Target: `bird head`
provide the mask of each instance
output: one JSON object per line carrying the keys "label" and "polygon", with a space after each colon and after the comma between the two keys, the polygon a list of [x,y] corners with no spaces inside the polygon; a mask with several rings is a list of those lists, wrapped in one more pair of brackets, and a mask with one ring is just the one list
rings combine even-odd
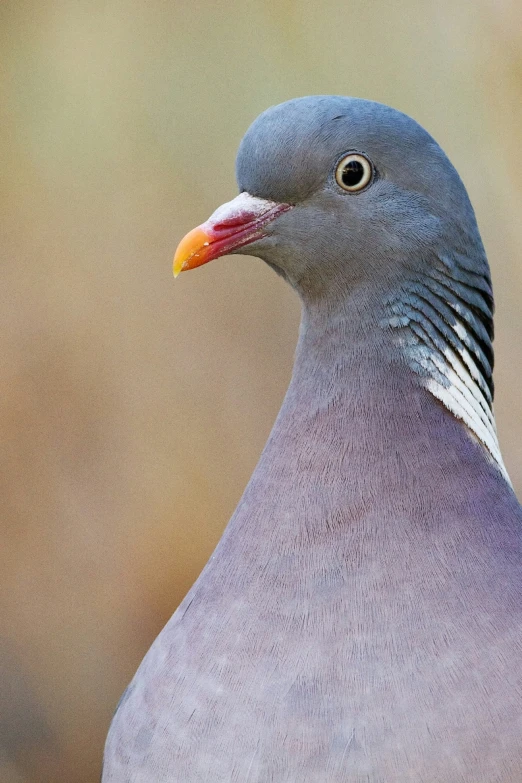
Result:
{"label": "bird head", "polygon": [[229,253],[246,253],[263,259],[294,286],[304,298],[346,292],[367,281],[385,284],[432,263],[433,251],[443,247],[447,251],[468,252],[470,245],[476,246],[479,259],[484,256],[471,204],[458,174],[438,144],[419,124],[399,111],[372,101],[335,96],[316,96],[295,99],[268,109],[253,122],[240,144],[235,168],[240,195],[217,209],[206,222],[189,233],[178,246],[174,261],[174,275]]}

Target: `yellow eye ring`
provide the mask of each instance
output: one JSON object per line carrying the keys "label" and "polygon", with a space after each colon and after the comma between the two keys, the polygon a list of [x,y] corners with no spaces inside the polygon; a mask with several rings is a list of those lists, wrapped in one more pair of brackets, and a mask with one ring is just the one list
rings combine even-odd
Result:
{"label": "yellow eye ring", "polygon": [[356,192],[361,190],[369,184],[372,178],[373,172],[372,164],[364,155],[353,153],[345,156],[337,165],[335,172],[335,178],[338,185],[344,190],[348,192]]}

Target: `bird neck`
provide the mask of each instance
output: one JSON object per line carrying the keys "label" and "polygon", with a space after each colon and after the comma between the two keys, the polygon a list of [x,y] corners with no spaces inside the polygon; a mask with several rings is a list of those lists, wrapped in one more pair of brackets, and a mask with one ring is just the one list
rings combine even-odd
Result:
{"label": "bird neck", "polygon": [[492,408],[491,298],[487,291],[463,281],[451,280],[434,266],[433,274],[414,277],[382,290],[361,287],[333,306],[317,300],[305,301],[292,381],[267,447],[271,460],[299,439],[299,454],[284,455],[281,470],[305,471],[308,459],[311,474],[330,470],[329,460],[343,461],[344,468],[356,481],[376,487],[380,476],[387,482],[402,472],[409,460],[418,460],[421,452],[426,463],[447,464],[448,470],[461,470],[467,478],[477,472],[477,464],[509,481],[500,453]]}

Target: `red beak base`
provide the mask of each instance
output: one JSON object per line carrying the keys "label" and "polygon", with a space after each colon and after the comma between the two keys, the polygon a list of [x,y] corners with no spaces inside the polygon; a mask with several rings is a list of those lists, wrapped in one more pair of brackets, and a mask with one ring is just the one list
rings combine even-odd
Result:
{"label": "red beak base", "polygon": [[275,202],[255,197],[245,192],[231,201],[219,207],[206,222],[190,231],[179,243],[174,257],[173,270],[175,278],[181,272],[195,268],[248,244],[264,236],[263,228],[278,216],[292,208],[290,204]]}

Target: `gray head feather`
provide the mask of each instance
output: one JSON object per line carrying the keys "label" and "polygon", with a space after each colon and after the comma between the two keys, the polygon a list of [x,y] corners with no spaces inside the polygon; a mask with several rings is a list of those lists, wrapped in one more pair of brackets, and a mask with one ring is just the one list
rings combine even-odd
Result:
{"label": "gray head feather", "polygon": [[[433,249],[466,254],[474,251],[473,271],[487,275],[487,265],[471,205],[459,176],[440,147],[418,123],[398,111],[377,103],[353,98],[318,96],[298,99],[273,107],[260,115],[246,133],[238,152],[236,170],[240,189],[267,199],[295,204],[296,208],[277,219],[268,238],[250,246],[248,251],[278,266],[299,289],[321,289],[329,276],[329,262],[342,260],[342,268],[336,268],[336,284],[344,277],[349,285],[366,277],[375,281],[432,265]],[[343,192],[336,183],[334,176],[335,165],[344,154],[354,151],[367,154],[376,170],[372,186],[357,194]]]}

